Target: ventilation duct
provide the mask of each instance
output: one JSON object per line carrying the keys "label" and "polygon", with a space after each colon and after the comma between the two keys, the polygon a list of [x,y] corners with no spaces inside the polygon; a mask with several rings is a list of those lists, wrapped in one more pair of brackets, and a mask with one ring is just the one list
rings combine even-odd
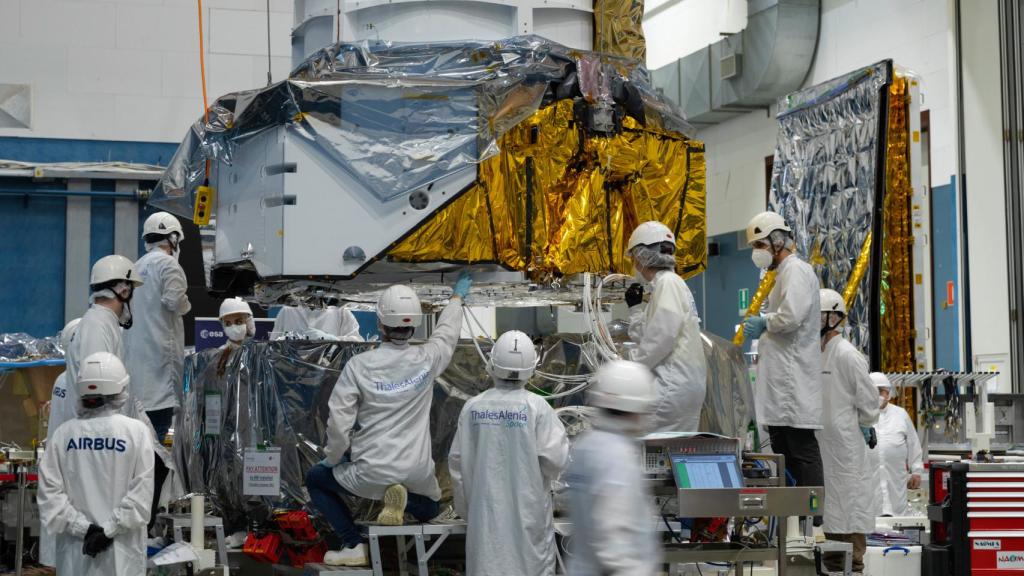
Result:
{"label": "ventilation duct", "polygon": [[813,61],[819,29],[820,0],[748,0],[748,20],[746,28],[652,72],[654,85],[679,105],[688,120],[695,125],[716,124],[753,110],[767,108],[781,96],[800,89]]}

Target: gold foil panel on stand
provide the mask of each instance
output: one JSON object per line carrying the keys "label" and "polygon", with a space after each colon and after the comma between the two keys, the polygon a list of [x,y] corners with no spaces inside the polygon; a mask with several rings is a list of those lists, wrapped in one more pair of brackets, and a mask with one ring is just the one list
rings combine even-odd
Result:
{"label": "gold foil panel on stand", "polygon": [[677,272],[689,278],[706,268],[705,167],[703,144],[680,135],[642,127],[630,117],[625,117],[621,132],[605,136],[584,133],[576,124],[572,101],[564,100],[542,109],[507,132],[499,141],[499,153],[480,164],[478,182],[450,205],[437,213],[388,252],[390,260],[405,262],[496,262],[510,269],[527,272],[534,279],[585,272],[630,272],[633,267],[625,256],[625,243],[636,224],[649,220],[659,220],[677,232]]}
{"label": "gold foil panel on stand", "polygon": [[880,329],[882,370],[888,372],[911,371],[915,369],[914,355],[913,270],[913,235],[911,217],[911,204],[913,192],[910,179],[909,144],[909,103],[908,82],[905,77],[895,76],[889,91],[888,124],[885,175],[885,198],[883,204],[882,249]]}
{"label": "gold foil panel on stand", "polygon": [[644,9],[644,0],[595,0],[593,4],[594,24],[594,51],[616,55],[644,62],[646,58],[646,44],[642,25]]}
{"label": "gold foil panel on stand", "polygon": [[871,232],[868,232],[852,272],[842,294],[846,308],[849,310],[853,305],[857,296],[859,288],[870,264],[872,237]]}
{"label": "gold foil panel on stand", "polygon": [[[765,300],[770,293],[774,286],[776,277],[776,270],[769,270],[762,279],[752,299],[748,308],[743,317],[744,320],[759,313]],[[736,332],[732,341],[737,346],[742,346],[745,340],[742,323],[741,323]]]}

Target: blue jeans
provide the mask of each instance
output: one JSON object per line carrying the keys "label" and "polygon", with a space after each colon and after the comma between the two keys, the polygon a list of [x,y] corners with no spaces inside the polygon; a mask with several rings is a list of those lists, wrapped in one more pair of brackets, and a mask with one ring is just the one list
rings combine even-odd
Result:
{"label": "blue jeans", "polygon": [[[350,511],[342,495],[354,496],[336,481],[332,468],[319,464],[312,467],[306,475],[306,485],[313,505],[326,519],[334,531],[342,540],[347,548],[351,548],[363,543],[364,538],[360,533],[353,519]],[[406,510],[421,522],[427,522],[439,514],[439,503],[425,496],[409,493]]]}

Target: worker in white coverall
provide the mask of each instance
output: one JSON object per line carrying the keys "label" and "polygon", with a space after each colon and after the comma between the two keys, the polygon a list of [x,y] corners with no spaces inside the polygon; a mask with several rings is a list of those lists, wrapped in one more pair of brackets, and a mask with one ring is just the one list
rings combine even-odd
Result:
{"label": "worker in white coverall", "polygon": [[[631,359],[648,367],[655,374],[658,396],[651,420],[652,431],[698,431],[706,390],[707,367],[698,319],[692,294],[684,280],[675,273],[675,236],[663,223],[651,221],[641,224],[634,230],[627,244],[627,253],[632,261],[637,282],[626,291],[626,302],[630,309],[630,337],[638,345],[632,352]],[[646,306],[641,306],[644,284],[651,286],[652,294]]]}
{"label": "worker in white coverall", "polygon": [[146,528],[152,496],[154,463],[150,429],[141,422],[118,413],[127,398],[128,375],[119,359],[112,354],[101,352],[89,356],[82,362],[78,373],[79,403],[78,418],[62,424],[55,432],[40,464],[38,498],[41,523],[56,536],[56,564],[58,576],[142,576],[146,571]]}
{"label": "worker in white coverall", "polygon": [[[61,424],[76,417],[76,407],[73,403],[77,398],[77,394],[73,394],[71,402],[68,401],[68,388],[69,388],[66,368],[55,380],[51,394],[49,416],[47,423],[46,447],[50,447],[50,442],[54,432]],[[44,525],[40,525],[40,539],[39,560],[41,564],[51,567],[55,566],[55,536],[49,532]],[[76,318],[68,323],[61,331],[59,335],[60,348],[66,354],[81,318]]]}
{"label": "worker in white coverall", "polygon": [[382,339],[380,347],[358,354],[347,362],[331,394],[325,448],[326,458],[308,471],[306,483],[313,506],[324,516],[342,543],[326,554],[324,562],[331,566],[364,566],[368,564],[367,550],[363,539],[342,496],[348,494],[385,503],[376,521],[382,525],[402,525],[406,511],[423,523],[438,516],[441,491],[435,476],[435,464],[432,457],[429,419],[435,378],[447,368],[460,335],[463,318],[463,301],[470,289],[471,278],[463,274],[456,283],[450,303],[443,310],[430,338],[424,344],[412,345],[408,341],[422,321],[421,304],[415,292],[405,285],[391,286],[383,292],[377,303],[378,324]]}
{"label": "worker in white coverall", "polygon": [[[183,316],[192,309],[187,294],[188,285],[184,271],[178,261],[180,254],[180,244],[184,239],[184,232],[177,218],[167,212],[158,212],[149,216],[144,223],[142,236],[147,252],[134,264],[144,284],[135,292],[134,327],[125,334],[125,364],[132,377],[132,395],[141,402],[155,430],[158,442],[163,442],[170,428],[183,391],[184,345],[184,331]],[[155,521],[160,495],[169,470],[159,458],[156,463],[154,497],[150,528]]]}
{"label": "worker in white coverall", "polygon": [[240,298],[229,298],[222,302],[219,311],[219,318],[227,341],[219,348],[220,352],[217,361],[217,376],[223,376],[228,363],[236,350],[242,346],[245,341],[255,336],[255,323],[250,305]]}
{"label": "worker in white coverall", "polygon": [[132,377],[132,393],[142,402],[161,442],[170,427],[175,409],[180,405],[184,359],[184,337],[183,316],[192,309],[187,294],[188,285],[184,271],[178,261],[184,233],[177,218],[165,212],[159,212],[147,217],[143,227],[143,237],[147,251],[134,265],[144,283],[135,293],[134,328],[125,335],[126,365]]}
{"label": "worker in white coverall", "polygon": [[283,306],[275,318],[273,332],[276,338],[281,338],[290,333],[296,334],[309,339],[337,339],[343,341],[363,341],[357,319],[349,309],[331,306],[321,309],[312,309],[302,306]]}
{"label": "worker in white coverall", "polygon": [[541,397],[523,388],[537,366],[538,357],[532,341],[522,332],[510,330],[497,339],[491,351],[487,369],[493,380],[494,387],[469,400],[462,409],[448,461],[457,513],[467,520],[466,553],[467,573],[473,576],[504,576],[510,574],[542,576],[555,574],[556,552],[551,492],[553,483],[562,473],[568,457],[568,441],[563,425],[549,404]]}
{"label": "worker in white coverall", "polygon": [[[51,395],[47,434],[47,442],[51,438],[54,431],[64,422],[75,418],[77,409],[77,393],[69,393],[68,388],[75,383],[67,380],[67,360],[65,366],[65,371],[60,374],[55,381]],[[70,321],[60,332],[59,339],[61,349],[67,354],[81,319],[77,318]]]}
{"label": "worker in white coverall", "polygon": [[223,350],[230,350],[240,347],[248,339],[254,337],[256,333],[253,314],[249,303],[239,298],[230,298],[224,300],[221,304],[218,317],[222,325],[225,336],[228,340],[219,348]]}
{"label": "worker in white coverall", "polygon": [[[119,255],[111,255],[102,258],[93,265],[90,282],[92,304],[82,317],[65,355],[66,370],[69,382],[76,382],[78,366],[84,358],[96,352],[109,352],[124,361],[123,328],[130,328],[133,324],[131,303],[135,290],[143,284],[131,260]],[[68,386],[69,401],[77,405],[77,391],[72,392],[73,386]]]}
{"label": "worker in white coverall", "polygon": [[588,404],[599,409],[592,419],[592,429],[583,433],[574,443],[565,480],[570,491],[570,515],[574,528],[568,572],[569,576],[651,576],[662,572],[661,548],[657,532],[658,517],[652,504],[654,500],[642,471],[640,447],[636,439],[647,427],[646,420],[655,403],[657,395],[654,375],[644,366],[631,361],[617,360],[600,366],[588,395]]}
{"label": "worker in white coverall", "polygon": [[908,490],[920,488],[924,472],[921,444],[913,422],[906,410],[899,406],[889,403],[891,392],[891,383],[883,373],[871,373],[871,378],[878,391],[878,401],[881,408],[878,423],[876,427],[880,460],[883,500],[881,514],[887,516],[910,516],[911,512],[907,494]]}
{"label": "worker in white coverall", "polygon": [[[821,384],[823,398],[823,428],[817,432],[823,462],[825,486],[823,529],[828,540],[848,542],[853,545],[853,573],[863,572],[867,533],[873,532],[877,515],[875,495],[878,491],[877,472],[872,469],[869,451],[876,447],[872,429],[878,418],[878,399],[875,387],[869,375],[868,363],[863,354],[840,334],[839,328],[846,318],[846,307],[842,296],[833,290],[823,288],[820,292],[821,326],[821,348],[823,356]],[[844,560],[836,555],[826,555],[825,562],[829,571],[842,571]]]}
{"label": "worker in white coverall", "polygon": [[[752,261],[758,268],[776,271],[775,284],[768,297],[767,308],[763,314],[751,316],[744,321],[744,334],[748,340],[759,339],[755,399],[756,418],[759,425],[767,427],[773,452],[784,455],[787,469],[799,486],[823,486],[822,458],[814,431],[822,428],[820,321],[819,281],[812,267],[797,256],[790,229],[781,216],[772,212],[765,212],[753,217],[746,230],[748,243],[753,248]],[[820,526],[821,518],[816,516],[813,524]]]}

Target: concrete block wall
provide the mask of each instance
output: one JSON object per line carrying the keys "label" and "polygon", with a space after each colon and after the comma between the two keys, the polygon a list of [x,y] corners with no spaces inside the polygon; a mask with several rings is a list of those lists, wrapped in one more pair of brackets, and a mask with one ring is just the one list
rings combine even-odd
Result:
{"label": "concrete block wall", "polygon": [[[0,136],[159,142],[178,142],[202,111],[197,25],[197,3],[193,0],[0,0],[0,82],[32,85],[32,129],[0,129]],[[207,0],[203,1],[208,94],[211,101],[225,93],[264,86],[267,82],[267,4],[265,0]],[[292,0],[270,0],[271,66],[274,82],[285,78],[290,70],[290,34],[293,18]]]}

